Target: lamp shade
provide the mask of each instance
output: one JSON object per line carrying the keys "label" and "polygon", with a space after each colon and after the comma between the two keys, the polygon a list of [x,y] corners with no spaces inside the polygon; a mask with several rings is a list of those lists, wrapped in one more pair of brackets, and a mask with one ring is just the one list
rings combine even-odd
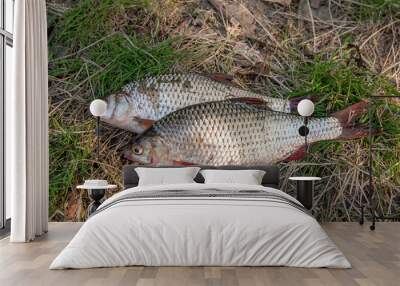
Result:
{"label": "lamp shade", "polygon": [[314,104],[311,100],[307,99],[304,99],[299,102],[297,107],[298,113],[302,116],[307,117],[312,115],[314,111]]}
{"label": "lamp shade", "polygon": [[97,117],[101,116],[106,112],[107,108],[107,104],[105,101],[98,99],[94,100],[93,100],[90,105],[90,111],[93,116]]}

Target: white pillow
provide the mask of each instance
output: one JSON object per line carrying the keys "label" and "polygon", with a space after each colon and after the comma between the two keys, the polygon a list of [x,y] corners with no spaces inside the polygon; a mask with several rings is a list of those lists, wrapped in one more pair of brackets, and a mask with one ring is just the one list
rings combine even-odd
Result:
{"label": "white pillow", "polygon": [[148,168],[138,167],[134,169],[137,173],[139,178],[138,186],[159,185],[172,184],[176,184],[195,183],[194,180],[200,169],[199,167],[172,168]]}
{"label": "white pillow", "polygon": [[205,180],[205,184],[216,183],[231,183],[240,184],[257,185],[261,185],[264,176],[266,172],[261,170],[222,170],[206,169],[201,171],[200,172]]}

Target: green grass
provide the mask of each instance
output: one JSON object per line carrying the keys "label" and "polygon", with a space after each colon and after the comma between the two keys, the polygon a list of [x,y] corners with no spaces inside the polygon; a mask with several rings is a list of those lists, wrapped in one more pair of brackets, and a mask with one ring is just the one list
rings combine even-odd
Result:
{"label": "green grass", "polygon": [[[115,168],[111,177],[106,169],[97,170],[92,166],[95,160],[92,148],[94,142],[92,118],[87,109],[91,100],[117,92],[127,83],[149,76],[165,73],[184,62],[193,67],[199,65],[201,70],[210,72],[230,70],[235,63],[230,53],[231,46],[222,41],[207,41],[207,46],[200,46],[195,42],[188,47],[184,45],[186,39],[168,38],[168,34],[177,27],[164,27],[165,18],[173,22],[163,4],[171,5],[170,10],[176,10],[175,0],[169,0],[162,4],[153,0],[75,0],[76,5],[62,16],[49,15],[49,69],[51,93],[50,144],[50,216],[56,208],[63,209],[67,192],[92,174],[101,177],[115,179],[120,171]],[[310,61],[298,63],[284,78],[290,78],[292,91],[288,96],[315,95],[317,99],[315,116],[326,116],[372,95],[400,94],[392,84],[382,77],[375,76],[366,69],[357,65],[346,46],[356,38],[350,35],[343,38],[342,52],[331,55],[323,54]],[[377,147],[374,163],[374,171],[378,179],[388,180],[399,186],[400,129],[399,107],[381,102],[374,105],[377,115],[373,122],[375,127],[385,131],[373,139]],[[333,172],[338,171],[337,182],[341,180],[340,175],[353,167],[345,163],[356,155],[350,153],[357,149],[349,144],[358,144],[363,151],[368,150],[368,141],[364,138],[353,143],[335,142],[321,142],[311,147],[312,156],[305,159],[316,163],[334,160],[335,166],[321,170],[318,166],[305,166],[305,174],[328,176]],[[352,9],[352,15],[363,21],[393,18],[397,16],[397,1],[371,0],[360,0],[362,4],[348,2]],[[105,138],[113,138],[106,147],[108,156],[105,164],[112,167],[121,163],[118,156],[122,153],[119,144],[128,140],[129,134],[120,135],[118,130],[106,129]],[[335,215],[330,207],[332,203],[328,197],[323,203],[331,210],[321,210],[322,220],[345,219],[341,210]],[[300,51],[294,50],[291,54],[291,62],[296,62],[302,57]],[[388,188],[380,188],[379,196],[384,197]],[[359,123],[367,123],[368,117],[363,115]],[[181,20],[191,15],[185,14]],[[201,63],[207,58],[206,64]]]}
{"label": "green grass", "polygon": [[81,85],[86,79],[94,90],[96,97],[102,97],[119,90],[126,83],[141,79],[146,76],[165,73],[185,55],[175,53],[173,47],[179,42],[179,38],[158,39],[147,36],[135,31],[134,26],[140,30],[145,29],[137,26],[141,23],[131,20],[136,18],[140,19],[142,14],[149,13],[150,1],[112,0],[97,1],[91,0],[83,0],[74,8],[65,13],[62,19],[56,22],[50,46],[50,60],[51,66],[50,75],[59,78],[67,80],[70,85]]}
{"label": "green grass", "polygon": [[[149,75],[156,75],[167,72],[170,68],[180,57],[174,52],[172,47],[176,40],[166,40],[153,46],[141,44],[139,40],[135,38],[128,38],[118,35],[111,41],[103,42],[102,46],[91,54],[91,57],[96,63],[106,67],[96,78],[99,96],[106,95],[110,92],[118,90],[123,85],[133,80],[137,80]],[[114,55],[111,62],[108,55]]]}
{"label": "green grass", "polygon": [[52,41],[61,43],[65,46],[74,49],[80,49],[87,46],[104,37],[114,32],[123,32],[127,34],[134,34],[133,26],[139,24],[131,20],[136,17],[127,17],[127,13],[133,13],[139,20],[142,13],[146,13],[149,6],[149,1],[143,0],[104,0],[100,1],[92,0],[82,0],[76,7],[66,12],[62,20],[56,26],[57,30]]}
{"label": "green grass", "polygon": [[67,196],[67,192],[72,190],[72,187],[82,182],[84,178],[88,178],[93,163],[89,161],[92,151],[89,145],[82,141],[82,136],[80,132],[85,132],[85,126],[67,126],[53,118],[50,121],[50,133],[49,140],[50,148],[49,152],[50,160],[50,170],[49,174],[50,178],[49,191],[49,215],[53,214],[57,207],[63,205]]}
{"label": "green grass", "polygon": [[[317,56],[313,61],[305,63],[300,63],[292,72],[292,78],[293,91],[289,93],[289,97],[302,96],[313,96],[317,99],[315,113],[316,116],[327,116],[334,112],[345,108],[364,99],[368,99],[370,96],[385,95],[399,96],[400,94],[396,87],[385,78],[373,74],[365,68],[359,66],[350,59],[348,54],[347,58],[337,59],[335,57],[325,60],[321,56]],[[360,122],[366,122],[367,118],[365,115]]]}
{"label": "green grass", "polygon": [[384,19],[388,17],[400,16],[400,0],[361,0],[352,2],[353,6],[353,12],[358,19],[362,21],[372,20],[373,21]]}
{"label": "green grass", "polygon": [[[167,72],[175,62],[181,57],[174,52],[173,47],[177,40],[173,39],[163,41],[159,43],[152,45],[143,42],[136,38],[120,34],[116,34],[111,37],[107,38],[88,50],[82,55],[65,59],[52,61],[52,68],[49,73],[54,77],[68,79],[68,84],[73,86],[84,84],[88,81],[94,89],[96,98],[106,96],[113,92],[120,90],[123,85],[132,81],[141,79],[147,76],[161,74]],[[71,80],[69,80],[70,75],[74,75]]]}
{"label": "green grass", "polygon": [[87,133],[93,131],[93,125],[87,124],[92,118],[82,106],[89,106],[91,100],[107,96],[120,90],[122,86],[130,82],[152,75],[156,75],[168,72],[182,58],[183,54],[178,54],[173,50],[179,39],[163,39],[146,36],[142,33],[145,27],[139,27],[143,14],[149,14],[149,1],[115,0],[83,0],[61,17],[51,15],[49,23],[49,30],[53,32],[49,36],[49,73],[52,84],[57,85],[57,95],[51,98],[52,108],[57,108],[56,112],[51,112],[50,123],[50,215],[58,208],[62,208],[67,192],[74,186],[93,173],[93,153],[87,140]]}
{"label": "green grass", "polygon": [[320,116],[326,116],[330,113],[344,108],[374,94],[375,88],[374,80],[369,72],[352,64],[348,65],[342,60],[324,60],[321,58],[317,58],[312,62],[300,64],[297,69],[293,71],[294,83],[294,89],[289,95],[290,97],[295,96],[305,96],[303,95],[315,96],[317,99],[315,115]]}
{"label": "green grass", "polygon": [[[392,83],[382,76],[378,76],[373,74],[365,68],[359,66],[348,58],[323,60],[322,57],[318,57],[311,62],[299,64],[292,74],[293,91],[289,93],[289,97],[302,96],[312,96],[316,99],[315,104],[315,116],[328,116],[332,113],[343,109],[364,99],[368,99],[372,96],[386,95],[387,96],[400,96],[400,93]],[[400,135],[400,129],[399,106],[393,105],[385,101],[376,101],[372,106],[372,114],[377,114],[373,122],[375,128],[383,130],[385,135],[389,135],[396,136]],[[364,124],[368,124],[368,114],[364,114],[358,122]]]}
{"label": "green grass", "polygon": [[[361,100],[377,95],[399,96],[400,93],[393,84],[383,77],[374,75],[365,68],[359,66],[348,57],[340,58],[334,56],[325,60],[321,56],[308,63],[301,63],[292,72],[293,91],[288,96],[313,95],[317,98],[315,116],[327,116],[336,111],[341,110]],[[374,150],[373,167],[374,176],[376,181],[376,190],[379,200],[384,204],[393,188],[388,188],[387,182],[389,181],[395,185],[400,185],[400,179],[398,175],[400,171],[400,106],[392,104],[386,100],[376,100],[370,106],[373,116],[373,126],[378,130],[382,130],[380,134],[373,137]],[[310,156],[305,160],[316,163],[334,161],[341,166],[333,166],[331,171],[335,173],[335,168],[348,169],[347,165],[353,162],[355,154],[349,152],[348,144],[359,144],[366,157],[369,146],[368,138],[364,137],[351,143],[335,141],[318,142],[310,147]],[[319,166],[312,165],[304,168],[304,173],[329,177],[329,173],[320,174],[321,170]],[[358,124],[368,125],[368,113],[359,118]],[[321,211],[319,219],[324,220],[331,220],[328,213]],[[367,162],[361,166],[355,167],[367,170]],[[327,199],[323,201],[330,201],[329,193]],[[344,214],[337,213],[337,218]]]}

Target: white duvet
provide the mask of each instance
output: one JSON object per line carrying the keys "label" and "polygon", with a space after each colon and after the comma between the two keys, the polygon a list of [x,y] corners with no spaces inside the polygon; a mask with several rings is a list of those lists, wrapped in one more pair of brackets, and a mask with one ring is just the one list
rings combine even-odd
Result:
{"label": "white duvet", "polygon": [[350,264],[313,217],[290,205],[260,199],[232,198],[158,198],[136,201],[123,201],[104,208],[107,205],[132,192],[175,190],[201,190],[212,188],[223,190],[263,190],[284,196],[290,200],[297,201],[279,190],[260,186],[229,184],[181,184],[174,185],[135,187],[116,194],[101,204],[104,210],[91,217],[81,228],[73,239],[51,264],[49,269],[105,267],[136,265],[157,266],[279,266],[351,268]]}

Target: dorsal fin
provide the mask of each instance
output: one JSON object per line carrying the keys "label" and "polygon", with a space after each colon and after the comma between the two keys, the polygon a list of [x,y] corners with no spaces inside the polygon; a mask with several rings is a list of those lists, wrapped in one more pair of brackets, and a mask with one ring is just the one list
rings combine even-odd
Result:
{"label": "dorsal fin", "polygon": [[244,97],[239,97],[237,98],[232,98],[226,99],[234,103],[244,104],[253,107],[260,109],[274,111],[269,107],[267,102],[263,100],[258,98]]}
{"label": "dorsal fin", "polygon": [[349,106],[343,110],[338,111],[330,115],[333,117],[337,118],[343,127],[348,127],[355,123],[355,119],[356,119],[367,112],[368,102],[367,100],[364,100]]}

